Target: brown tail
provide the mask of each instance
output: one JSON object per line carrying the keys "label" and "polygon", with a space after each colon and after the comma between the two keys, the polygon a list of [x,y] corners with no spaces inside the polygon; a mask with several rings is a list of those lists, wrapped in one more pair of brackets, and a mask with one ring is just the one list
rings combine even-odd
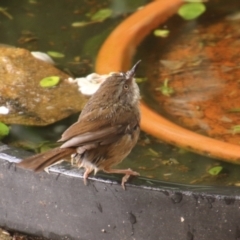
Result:
{"label": "brown tail", "polygon": [[51,165],[67,156],[69,156],[77,150],[73,148],[55,148],[47,152],[38,154],[27,158],[23,160],[19,163],[17,165],[23,168],[31,169],[37,172],[41,171],[45,168]]}

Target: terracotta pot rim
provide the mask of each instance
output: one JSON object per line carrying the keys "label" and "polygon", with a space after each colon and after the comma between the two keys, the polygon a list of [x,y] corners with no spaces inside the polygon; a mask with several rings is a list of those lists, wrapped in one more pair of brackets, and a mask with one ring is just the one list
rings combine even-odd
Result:
{"label": "terracotta pot rim", "polygon": [[[170,0],[166,1],[162,0],[157,0],[147,5],[140,10],[131,15],[114,30],[107,39],[101,48],[98,55],[96,65],[96,71],[101,74],[113,71],[125,71],[130,68],[132,58],[133,58],[137,45],[155,28],[173,15],[184,2],[183,0]],[[240,164],[240,147],[236,145],[207,137],[193,132],[177,125],[171,122],[155,112],[142,102],[141,103],[142,119],[141,124],[142,130],[169,143],[182,147],[195,152],[234,163]]]}

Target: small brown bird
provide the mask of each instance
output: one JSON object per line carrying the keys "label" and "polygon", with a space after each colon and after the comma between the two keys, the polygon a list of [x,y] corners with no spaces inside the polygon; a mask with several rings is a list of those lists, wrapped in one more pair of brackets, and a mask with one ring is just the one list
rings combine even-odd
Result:
{"label": "small brown bird", "polygon": [[120,163],[131,151],[137,142],[140,131],[140,115],[139,104],[140,96],[139,89],[134,78],[136,68],[140,61],[138,61],[130,71],[110,74],[97,91],[89,100],[82,111],[77,122],[70,126],[63,134],[59,142],[64,142],[61,146],[44,153],[38,154],[25,159],[17,165],[21,167],[31,169],[38,172],[66,157],[71,155],[78,166],[85,169],[83,178],[85,184],[90,173],[94,170],[94,174],[101,170],[107,173],[115,173],[126,174],[122,179],[122,185],[125,189],[125,183],[131,175],[138,176],[138,173],[129,169],[113,169],[112,167]]}

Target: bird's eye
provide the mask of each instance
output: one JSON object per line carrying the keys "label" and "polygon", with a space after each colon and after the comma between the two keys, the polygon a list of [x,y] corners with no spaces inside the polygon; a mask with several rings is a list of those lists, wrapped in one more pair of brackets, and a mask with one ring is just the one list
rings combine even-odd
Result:
{"label": "bird's eye", "polygon": [[124,84],[124,89],[127,90],[128,90],[129,86],[126,84]]}

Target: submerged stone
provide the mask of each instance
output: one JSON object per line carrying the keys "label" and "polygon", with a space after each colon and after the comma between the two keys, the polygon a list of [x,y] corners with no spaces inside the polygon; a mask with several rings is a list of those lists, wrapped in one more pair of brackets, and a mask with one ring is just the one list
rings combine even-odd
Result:
{"label": "submerged stone", "polygon": [[[80,112],[87,100],[78,90],[77,86],[68,81],[69,76],[52,65],[33,57],[30,51],[24,49],[16,48],[0,47],[0,108],[8,109],[8,113],[0,113],[0,121],[9,124],[17,124],[42,126],[50,124],[67,117],[73,113]],[[59,83],[55,86],[50,88],[44,88],[40,86],[40,80],[50,76],[58,76],[60,79]]]}

